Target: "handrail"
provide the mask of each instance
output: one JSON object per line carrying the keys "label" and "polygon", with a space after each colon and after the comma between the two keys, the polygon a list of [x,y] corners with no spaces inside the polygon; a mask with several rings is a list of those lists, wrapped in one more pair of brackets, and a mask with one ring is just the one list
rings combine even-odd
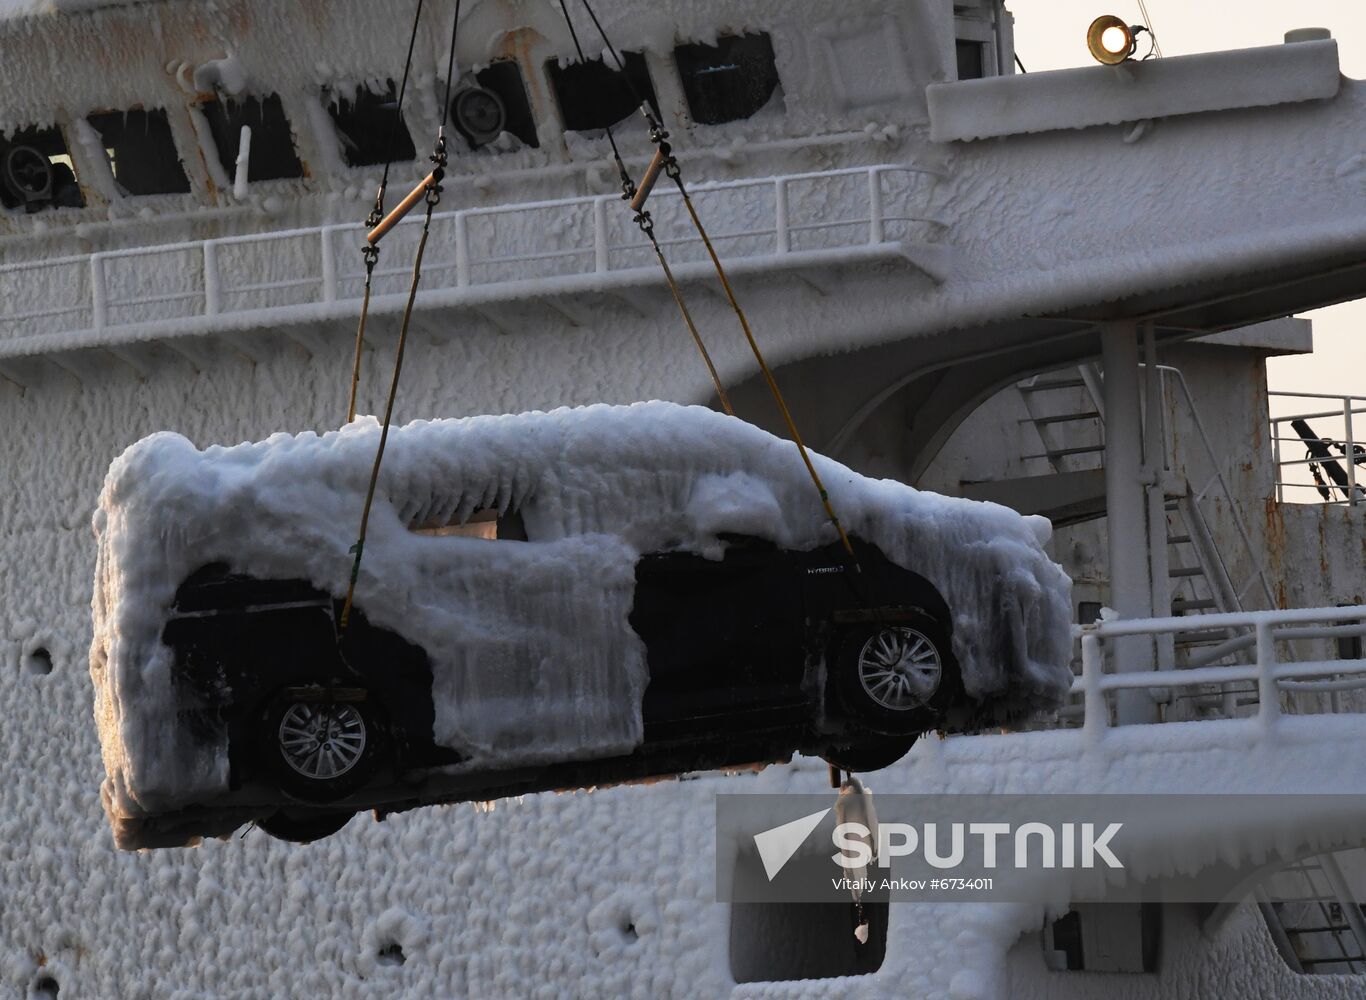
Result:
{"label": "handrail", "polygon": [[[363,274],[358,260],[354,267],[339,263],[336,238],[353,238],[366,231],[361,223],[331,224],[96,252],[92,254],[0,265],[0,282],[22,274],[74,266],[88,268],[88,288],[64,277],[61,282],[76,292],[59,306],[20,314],[3,312],[12,297],[0,294],[0,325],[46,319],[56,321],[44,333],[100,332],[199,316],[240,315],[271,308],[269,292],[289,293],[296,305],[359,300],[353,287]],[[651,268],[651,261],[634,259],[613,265],[612,253],[635,253],[628,229],[610,214],[621,198],[616,194],[602,194],[454,210],[433,214],[434,244],[445,249],[432,264],[433,272],[454,271],[444,286],[433,282],[431,289],[497,286],[514,280],[499,273],[480,275],[476,268],[542,260],[582,258],[582,264],[557,265],[557,273],[584,275],[629,272]],[[883,176],[893,174],[938,178],[937,171],[911,164],[878,165],[704,183],[689,187],[697,198],[728,191],[769,190],[768,218],[729,236],[759,240],[763,246],[735,251],[733,257],[779,258],[804,251],[795,236],[821,230],[828,234],[820,243],[837,249],[887,245],[889,224],[914,222],[942,228],[946,223],[928,213],[907,212],[901,201],[914,191],[898,191],[895,204],[889,204]],[[586,208],[582,222],[549,238],[529,226],[526,235],[514,230],[513,239],[527,248],[483,249],[471,227],[486,219],[500,220],[537,212],[571,213]],[[300,239],[311,242],[300,265],[296,256],[261,258],[270,263],[284,259],[288,265],[263,280],[260,275],[236,285],[221,250],[248,245],[268,255],[271,244]],[[867,180],[839,190],[840,212],[812,221],[793,211],[804,208],[793,193],[803,184],[830,185],[848,178]],[[188,254],[190,265],[167,268],[168,281],[139,280],[136,292],[117,287],[142,258]],[[153,307],[155,314],[125,320],[128,308]],[[677,190],[655,191],[654,200],[681,200]],[[155,311],[155,305],[197,300],[197,304]],[[394,226],[396,232],[418,224],[410,218]],[[612,235],[615,220],[626,241]]]}
{"label": "handrail", "polygon": [[[1308,502],[1326,505],[1346,504],[1353,507],[1366,501],[1366,492],[1352,456],[1365,444],[1356,439],[1353,416],[1366,414],[1366,396],[1357,395],[1272,391],[1267,396],[1282,399],[1330,399],[1340,402],[1341,406],[1337,409],[1274,416],[1270,417],[1277,502],[1286,502],[1286,488],[1313,491]],[[1321,458],[1288,459],[1284,457],[1282,443],[1304,445],[1302,437],[1284,434],[1284,425],[1294,421],[1315,420],[1339,420],[1342,431],[1341,439],[1325,437],[1319,440],[1335,442],[1345,450],[1345,454]],[[1322,465],[1324,461],[1336,462],[1346,481],[1345,487],[1339,480],[1329,484],[1293,481],[1284,470],[1292,466]],[[1345,494],[1339,499],[1333,499],[1334,491]]]}
{"label": "handrail", "polygon": [[[1111,727],[1106,692],[1139,689],[1162,692],[1175,688],[1257,682],[1259,719],[1269,723],[1282,714],[1279,692],[1329,693],[1366,687],[1366,658],[1300,661],[1281,661],[1276,658],[1275,642],[1295,639],[1324,638],[1366,633],[1366,604],[1347,607],[1287,609],[1151,619],[1112,619],[1074,628],[1074,635],[1081,637],[1082,673],[1072,684],[1071,693],[1083,695],[1083,728],[1097,734]],[[1105,672],[1101,641],[1128,636],[1156,636],[1196,630],[1222,630],[1233,628],[1252,628],[1256,655],[1253,663],[1183,669]],[[1348,626],[1323,624],[1332,622],[1353,622]],[[1318,628],[1301,627],[1318,623]]]}

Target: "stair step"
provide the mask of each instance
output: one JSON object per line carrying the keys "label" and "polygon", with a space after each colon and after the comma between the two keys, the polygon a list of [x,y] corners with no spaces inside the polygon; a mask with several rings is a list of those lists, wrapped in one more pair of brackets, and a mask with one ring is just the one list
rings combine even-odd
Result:
{"label": "stair step", "polygon": [[1097,445],[1085,446],[1047,451],[1043,453],[1026,455],[1022,456],[1024,459],[1045,458],[1051,459],[1083,454],[1093,454],[1103,452],[1105,447],[1102,443]]}
{"label": "stair step", "polygon": [[1203,575],[1203,570],[1199,567],[1177,567],[1169,570],[1169,577],[1177,578],[1180,577],[1197,577]]}
{"label": "stair step", "polygon": [[1018,385],[1019,390],[1023,392],[1033,392],[1082,387],[1086,385],[1085,381],[1080,378],[1066,378],[1057,380],[1037,381],[1030,385]]}
{"label": "stair step", "polygon": [[1094,419],[1098,419],[1100,415],[1097,410],[1077,413],[1033,418],[1035,424],[1045,425]]}
{"label": "stair step", "polygon": [[1212,632],[1187,632],[1174,634],[1174,640],[1177,645],[1186,646],[1214,645],[1228,641],[1228,637]]}
{"label": "stair step", "polygon": [[1172,545],[1188,543],[1191,542],[1191,536],[1183,534],[1181,535],[1168,535],[1168,543]]}
{"label": "stair step", "polygon": [[1173,612],[1192,610],[1201,610],[1212,609],[1216,607],[1216,602],[1212,599],[1199,599],[1195,600],[1173,600],[1171,604]]}

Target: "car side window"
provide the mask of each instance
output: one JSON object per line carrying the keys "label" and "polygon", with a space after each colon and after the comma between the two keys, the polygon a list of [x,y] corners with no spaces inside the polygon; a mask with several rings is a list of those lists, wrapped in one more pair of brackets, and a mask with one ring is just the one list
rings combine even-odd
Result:
{"label": "car side window", "polygon": [[444,521],[427,520],[410,526],[410,530],[415,534],[431,537],[460,537],[510,541],[528,541],[524,520],[520,511],[514,508],[502,513],[490,507],[474,510],[464,521],[459,520],[458,514]]}

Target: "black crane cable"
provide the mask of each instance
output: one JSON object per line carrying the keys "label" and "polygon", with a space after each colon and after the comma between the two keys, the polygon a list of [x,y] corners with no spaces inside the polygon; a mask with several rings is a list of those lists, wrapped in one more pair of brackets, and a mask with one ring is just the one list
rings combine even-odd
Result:
{"label": "black crane cable", "polygon": [[[851,542],[838,516],[772,372],[764,358],[745,314],[735,294],[721,261],[697,212],[682,178],[681,170],[667,142],[668,134],[634,84],[619,53],[611,41],[588,0],[581,0],[606,49],[611,55],[622,78],[649,125],[651,138],[664,158],[664,170],[677,187],[695,227],[704,245],[744,335],[820,498],[828,519],[835,529],[855,571],[859,571],[859,564]],[[623,175],[625,171],[613,140],[613,148]],[[561,0],[562,9],[566,0]]]}
{"label": "black crane cable", "polygon": [[357,541],[350,551],[354,556],[346,596],[338,623],[339,636],[345,633],[349,623],[375,493],[392,420],[393,410],[398,390],[408,334],[420,280],[421,266],[428,240],[433,213],[441,198],[441,182],[448,159],[445,132],[448,116],[461,4],[461,0],[456,0],[452,28],[445,94],[446,107],[430,159],[436,165],[425,192],[425,217],[415,257],[409,292],[402,318],[393,371],[380,436],[371,470]]}
{"label": "black crane cable", "polygon": [[[712,358],[693,319],[662,248],[655,234],[652,216],[643,206],[635,212],[634,220],[651,245],[687,328],[708,371],[722,408],[727,415],[734,415],[733,408]],[[622,199],[630,203],[635,199],[637,186],[626,168],[611,126],[605,128],[619,174],[622,188]],[[581,62],[586,64],[587,58],[564,0],[560,0],[560,6],[574,46]],[[633,99],[639,104],[638,95],[632,85],[631,91]]]}
{"label": "black crane cable", "polygon": [[[368,242],[361,248],[365,267],[365,277],[362,308],[358,325],[348,408],[347,423],[354,421],[366,325],[372,290],[373,273],[379,258],[379,246]],[[410,76],[416,39],[420,24],[424,0],[417,0],[394,117],[390,121],[386,149],[392,151],[402,117],[402,109]],[[374,205],[366,221],[367,231],[378,225],[384,214],[384,204],[392,158],[385,159],[382,177],[377,192]]]}

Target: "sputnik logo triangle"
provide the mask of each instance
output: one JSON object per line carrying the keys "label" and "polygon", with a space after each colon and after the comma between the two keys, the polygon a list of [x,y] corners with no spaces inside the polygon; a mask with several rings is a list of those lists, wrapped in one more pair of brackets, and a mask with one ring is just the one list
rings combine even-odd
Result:
{"label": "sputnik logo triangle", "polygon": [[754,840],[762,861],[767,878],[771,882],[788,862],[809,836],[832,809],[828,808],[754,835]]}

